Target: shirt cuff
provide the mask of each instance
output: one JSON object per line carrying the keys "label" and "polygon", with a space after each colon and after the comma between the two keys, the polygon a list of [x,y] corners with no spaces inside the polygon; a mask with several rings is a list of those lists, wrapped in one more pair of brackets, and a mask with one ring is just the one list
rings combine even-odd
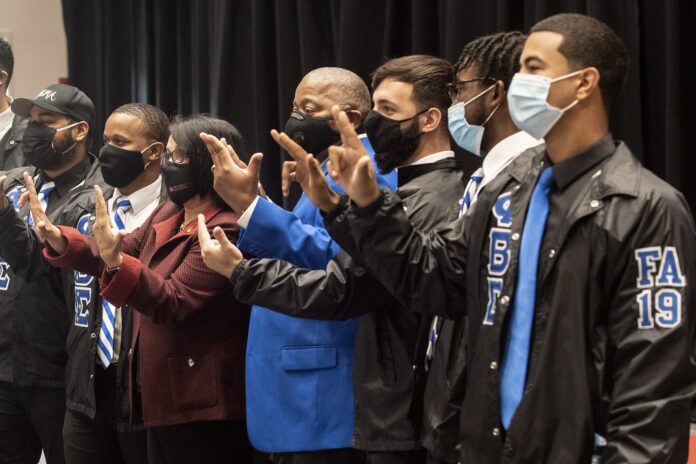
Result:
{"label": "shirt cuff", "polygon": [[260,197],[258,195],[254,200],[238,219],[237,222],[239,226],[245,229],[247,228]]}

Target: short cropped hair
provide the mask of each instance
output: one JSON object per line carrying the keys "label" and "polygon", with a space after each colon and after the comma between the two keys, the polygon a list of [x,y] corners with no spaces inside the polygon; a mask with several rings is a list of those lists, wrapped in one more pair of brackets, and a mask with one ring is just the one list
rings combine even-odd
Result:
{"label": "short cropped hair", "polygon": [[331,97],[342,109],[359,111],[363,117],[367,114],[371,107],[371,98],[369,90],[363,79],[353,72],[343,68],[333,67],[322,67],[311,71],[303,78],[316,79],[331,83]]}
{"label": "short cropped hair", "polygon": [[13,75],[14,63],[14,57],[12,49],[9,43],[4,39],[0,38],[0,70],[5,71],[8,75],[7,81],[5,83],[7,88],[9,84]]}
{"label": "short cropped hair", "polygon": [[598,69],[600,76],[599,84],[605,107],[605,111],[609,111],[625,82],[628,68],[628,57],[624,43],[612,29],[600,20],[586,15],[570,13],[564,13],[549,17],[540,21],[531,28],[530,33],[539,32],[553,32],[562,35],[563,39],[558,50],[569,62],[571,66],[578,69],[591,66]]}
{"label": "short cropped hair", "polygon": [[117,108],[113,113],[126,114],[139,118],[142,122],[146,131],[146,135],[150,140],[166,144],[169,137],[169,119],[162,110],[152,105],[144,103],[127,103]]}

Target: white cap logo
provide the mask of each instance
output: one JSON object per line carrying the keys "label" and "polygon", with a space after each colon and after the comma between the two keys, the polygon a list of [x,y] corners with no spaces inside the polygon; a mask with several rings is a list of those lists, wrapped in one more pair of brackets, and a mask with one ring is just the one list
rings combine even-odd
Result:
{"label": "white cap logo", "polygon": [[55,99],[56,91],[52,91],[47,89],[44,89],[37,95],[36,99],[41,98],[45,98],[43,99],[48,100],[55,101]]}

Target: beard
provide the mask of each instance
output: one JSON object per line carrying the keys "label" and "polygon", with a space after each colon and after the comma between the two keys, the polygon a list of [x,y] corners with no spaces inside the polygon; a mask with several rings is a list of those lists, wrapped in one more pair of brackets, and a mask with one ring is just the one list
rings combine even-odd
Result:
{"label": "beard", "polygon": [[51,162],[49,166],[43,169],[54,170],[60,168],[72,162],[76,156],[74,136],[68,131],[64,131],[65,136],[59,139],[54,136],[53,144],[53,148],[56,153],[56,155]]}
{"label": "beard", "polygon": [[399,147],[392,150],[375,154],[374,158],[380,174],[385,174],[393,170],[398,167],[402,166],[411,158],[418,147],[420,140],[421,133],[417,123],[412,125],[403,133],[401,143]]}

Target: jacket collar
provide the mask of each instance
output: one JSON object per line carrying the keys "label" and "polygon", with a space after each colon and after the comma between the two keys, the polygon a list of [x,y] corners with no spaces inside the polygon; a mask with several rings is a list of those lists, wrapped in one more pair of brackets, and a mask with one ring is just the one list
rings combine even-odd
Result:
{"label": "jacket collar", "polygon": [[603,163],[598,167],[592,178],[597,178],[597,187],[596,192],[600,199],[615,195],[624,195],[634,197],[638,196],[640,173],[643,167],[628,148],[624,142],[618,142],[618,145],[614,153]]}

